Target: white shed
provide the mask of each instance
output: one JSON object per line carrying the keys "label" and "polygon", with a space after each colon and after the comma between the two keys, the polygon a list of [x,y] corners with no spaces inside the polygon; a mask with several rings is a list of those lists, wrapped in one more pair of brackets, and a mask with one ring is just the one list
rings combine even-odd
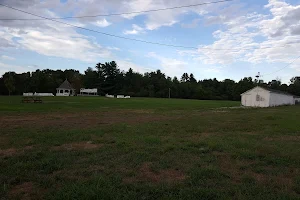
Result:
{"label": "white shed", "polygon": [[295,104],[295,100],[294,96],[290,94],[285,92],[257,86],[241,94],[241,103],[243,106],[254,107],[271,107],[283,105],[293,105]]}

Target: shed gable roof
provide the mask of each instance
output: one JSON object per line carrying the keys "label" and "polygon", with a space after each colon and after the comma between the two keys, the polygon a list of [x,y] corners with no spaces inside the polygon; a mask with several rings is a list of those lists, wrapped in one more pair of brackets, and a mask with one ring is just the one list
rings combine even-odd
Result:
{"label": "shed gable roof", "polygon": [[254,89],[258,87],[265,90],[269,92],[280,94],[282,94],[290,96],[295,96],[291,94],[283,91],[273,89],[265,87],[257,86],[253,88],[249,90],[248,90],[245,92],[241,94],[241,95],[245,94]]}
{"label": "shed gable roof", "polygon": [[70,83],[69,83],[67,79],[57,88],[66,89],[74,89]]}
{"label": "shed gable roof", "polygon": [[271,92],[274,93],[282,94],[290,96],[295,96],[287,92],[282,91],[269,88],[261,87],[262,88]]}
{"label": "shed gable roof", "polygon": [[245,94],[253,90],[258,87],[262,89],[266,89],[265,88],[258,86],[255,87],[250,89],[242,93],[241,95]]}

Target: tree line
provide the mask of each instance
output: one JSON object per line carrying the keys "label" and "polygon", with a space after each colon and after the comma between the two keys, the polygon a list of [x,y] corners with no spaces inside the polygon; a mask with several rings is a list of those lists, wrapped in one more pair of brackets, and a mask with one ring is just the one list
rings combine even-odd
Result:
{"label": "tree line", "polygon": [[112,62],[100,63],[96,64],[94,68],[88,67],[82,75],[78,70],[71,69],[65,70],[55,70],[47,69],[24,73],[6,72],[0,79],[0,95],[21,95],[25,92],[50,93],[56,93],[56,89],[66,78],[71,83],[78,93],[81,88],[98,88],[99,95],[112,94],[122,94],[137,97],[150,97],[167,98],[170,92],[172,98],[196,99],[211,100],[240,100],[240,94],[258,85],[287,92],[300,96],[300,77],[295,77],[291,78],[290,85],[282,84],[280,80],[273,80],[267,83],[260,80],[253,79],[250,77],[246,77],[237,82],[233,80],[227,79],[219,82],[216,78],[212,79],[196,80],[193,74],[184,73],[180,78],[167,76],[159,70],[142,74],[134,71],[131,68],[127,71],[121,71],[118,67],[116,62]]}

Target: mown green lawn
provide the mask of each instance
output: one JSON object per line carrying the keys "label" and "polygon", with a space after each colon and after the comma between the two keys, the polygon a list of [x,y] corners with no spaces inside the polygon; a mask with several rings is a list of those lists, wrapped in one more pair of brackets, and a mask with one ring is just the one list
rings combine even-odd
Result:
{"label": "mown green lawn", "polygon": [[44,104],[20,104],[21,97],[0,97],[0,196],[10,199],[252,199],[300,199],[300,106],[259,109],[224,108],[234,106],[239,106],[240,102],[208,101],[134,98],[130,99],[108,99],[96,97],[56,97],[44,98]]}

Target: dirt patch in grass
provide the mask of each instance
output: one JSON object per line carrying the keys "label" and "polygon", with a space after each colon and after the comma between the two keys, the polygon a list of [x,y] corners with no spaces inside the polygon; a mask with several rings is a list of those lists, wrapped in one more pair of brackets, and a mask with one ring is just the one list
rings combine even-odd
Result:
{"label": "dirt patch in grass", "polygon": [[8,144],[9,142],[10,141],[8,136],[0,136],[0,146],[3,147],[3,146]]}
{"label": "dirt patch in grass", "polygon": [[241,182],[241,178],[239,169],[236,162],[233,162],[235,161],[231,159],[229,154],[222,152],[214,152],[214,155],[216,155],[218,160],[218,164],[221,170],[227,174],[228,175],[229,175],[231,180],[235,183],[239,183]]}
{"label": "dirt patch in grass", "polygon": [[45,190],[38,188],[36,188],[32,182],[25,182],[23,183],[15,186],[11,188],[8,194],[8,197],[11,199],[20,199],[24,200],[37,199],[42,199],[42,195],[45,191]]}
{"label": "dirt patch in grass", "polygon": [[279,137],[268,137],[264,138],[264,140],[269,141],[300,141],[300,136],[281,136]]}
{"label": "dirt patch in grass", "polygon": [[182,182],[183,181],[187,178],[185,174],[181,171],[173,169],[166,169],[155,171],[154,172],[151,168],[151,164],[150,162],[146,162],[141,165],[135,177],[127,177],[123,179],[124,183],[144,182],[158,183],[162,183],[162,182],[171,184],[174,183]]}
{"label": "dirt patch in grass", "polygon": [[85,181],[89,180],[93,174],[98,173],[102,173],[105,169],[105,167],[101,165],[91,165],[87,166],[80,164],[72,164],[71,168],[66,168],[61,170],[55,171],[48,176],[61,179],[64,179],[78,181],[78,180]]}
{"label": "dirt patch in grass", "polygon": [[15,155],[17,153],[17,149],[13,148],[8,148],[10,149],[5,149],[1,150],[0,148],[0,157],[9,157]]}
{"label": "dirt patch in grass", "polygon": [[[212,137],[217,135],[217,133],[213,132],[201,132],[197,133],[192,133],[188,134],[180,135],[180,139],[181,138],[188,141],[198,141]],[[168,138],[171,136],[166,136],[166,138]]]}
{"label": "dirt patch in grass", "polygon": [[153,114],[154,112],[154,110],[149,110],[140,109],[136,110],[127,110],[134,113],[145,114],[145,113],[148,114]]}
{"label": "dirt patch in grass", "polygon": [[228,110],[214,110],[211,112],[218,113],[228,113],[230,111]]}
{"label": "dirt patch in grass", "polygon": [[203,139],[211,137],[216,135],[216,133],[210,132],[201,132],[203,133],[195,134],[191,137],[194,139],[200,138]]}
{"label": "dirt patch in grass", "polygon": [[242,132],[241,134],[245,135],[249,135],[256,136],[262,134],[259,132],[250,131],[246,132]]}
{"label": "dirt patch in grass", "polygon": [[84,142],[72,143],[65,144],[58,146],[52,147],[52,150],[70,150],[68,151],[73,150],[88,150],[95,149],[99,148],[103,146],[103,144],[94,144],[90,141],[86,142]]}
{"label": "dirt patch in grass", "polygon": [[[241,184],[243,176],[249,176],[253,178],[256,182],[263,185],[270,184],[274,184],[274,182],[282,185],[292,192],[293,188],[293,179],[294,175],[298,173],[296,169],[294,174],[292,171],[288,174],[277,175],[277,176],[273,175],[260,173],[255,172],[251,170],[251,165],[255,164],[257,162],[253,160],[240,160],[232,159],[229,154],[222,152],[214,152],[213,154],[218,157],[217,158],[218,165],[222,171],[229,175],[232,181],[237,184]],[[263,169],[269,170],[273,170],[273,168],[269,166],[267,166]],[[247,166],[246,168],[244,167]]]}
{"label": "dirt patch in grass", "polygon": [[33,146],[27,146],[21,149],[12,148],[6,149],[0,149],[0,157],[9,157],[13,156],[18,155],[25,152],[27,150],[29,150],[33,148]]}
{"label": "dirt patch in grass", "polygon": [[148,122],[167,120],[175,117],[170,116],[155,114],[149,111],[139,110],[117,110],[115,111],[91,112],[62,113],[47,113],[43,114],[39,113],[34,113],[26,114],[11,116],[0,116],[0,129],[19,128],[45,128],[49,127],[74,128],[88,128],[106,125],[110,125],[119,123],[132,124],[138,124]]}

